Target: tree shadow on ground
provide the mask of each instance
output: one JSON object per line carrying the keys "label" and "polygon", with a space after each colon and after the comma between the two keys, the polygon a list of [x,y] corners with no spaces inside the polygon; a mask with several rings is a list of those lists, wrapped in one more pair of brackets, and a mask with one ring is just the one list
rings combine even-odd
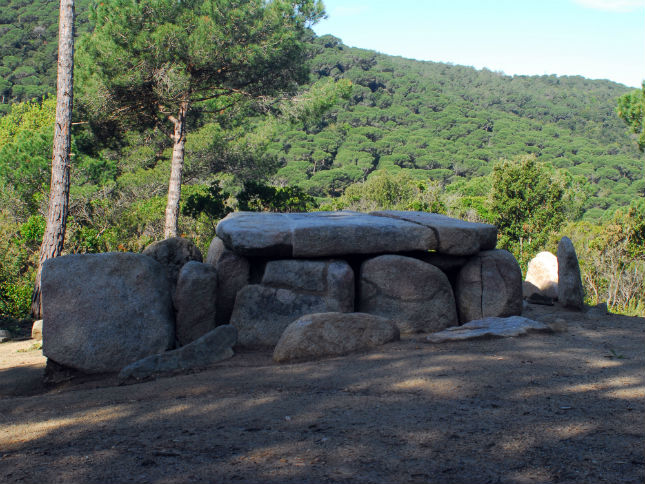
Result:
{"label": "tree shadow on ground", "polygon": [[325,482],[535,482],[643,482],[644,476],[645,357],[643,353],[644,319],[613,317],[597,321],[571,313],[568,332],[519,338],[430,345],[415,336],[383,347],[373,352],[312,362],[283,365],[272,364],[269,353],[242,353],[208,370],[134,385],[53,392],[36,397],[0,400],[3,429],[0,439],[0,478],[4,482]]}

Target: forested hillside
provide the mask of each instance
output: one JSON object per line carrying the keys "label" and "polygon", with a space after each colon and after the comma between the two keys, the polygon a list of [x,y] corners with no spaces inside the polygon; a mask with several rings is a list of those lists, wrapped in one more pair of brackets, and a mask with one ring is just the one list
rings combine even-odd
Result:
{"label": "forested hillside", "polygon": [[[51,0],[0,0],[0,114],[7,112],[11,103],[39,98],[46,94],[55,92],[58,30],[58,18],[59,2]],[[88,13],[90,0],[76,0],[76,33],[81,34],[88,30]]]}
{"label": "forested hillside", "polygon": [[610,81],[589,80],[581,77],[531,76],[509,76],[489,71],[439,63],[415,61],[344,46],[338,38],[326,36],[316,39],[318,53],[312,63],[313,79],[326,77],[350,79],[354,85],[351,100],[333,110],[319,123],[306,129],[283,133],[273,147],[283,165],[276,177],[277,183],[296,184],[317,197],[338,196],[349,184],[363,179],[373,170],[405,171],[414,178],[431,178],[447,185],[491,173],[494,164],[502,159],[530,153],[558,168],[566,168],[572,175],[584,177],[586,218],[595,219],[607,209],[610,214],[619,206],[625,205],[645,190],[643,158],[615,112],[618,97],[630,90]]}

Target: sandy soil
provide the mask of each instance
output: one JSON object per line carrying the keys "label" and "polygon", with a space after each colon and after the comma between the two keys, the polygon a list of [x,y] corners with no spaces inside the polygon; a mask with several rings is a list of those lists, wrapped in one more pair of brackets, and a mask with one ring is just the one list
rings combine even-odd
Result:
{"label": "sandy soil", "polygon": [[0,483],[100,482],[107,483],[138,482],[165,483],[188,482],[272,482],[607,483],[643,483],[645,479],[645,319],[572,312],[533,305],[524,314],[544,322],[566,319],[566,332],[517,338],[431,345],[414,336],[369,353],[289,365],[272,364],[269,353],[243,353],[206,370],[133,385],[116,386],[113,376],[47,387],[41,383],[45,360],[31,341],[0,344]]}

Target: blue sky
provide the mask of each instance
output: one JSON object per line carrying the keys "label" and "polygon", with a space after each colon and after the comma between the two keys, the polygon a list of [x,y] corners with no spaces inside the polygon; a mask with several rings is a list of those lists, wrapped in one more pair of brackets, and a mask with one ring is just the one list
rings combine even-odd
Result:
{"label": "blue sky", "polygon": [[342,39],[345,44],[409,58],[451,63],[489,69],[510,74],[541,75],[545,74],[578,75],[594,79],[608,79],[637,88],[645,78],[645,0],[323,0],[329,17],[313,27],[318,35],[331,34]]}

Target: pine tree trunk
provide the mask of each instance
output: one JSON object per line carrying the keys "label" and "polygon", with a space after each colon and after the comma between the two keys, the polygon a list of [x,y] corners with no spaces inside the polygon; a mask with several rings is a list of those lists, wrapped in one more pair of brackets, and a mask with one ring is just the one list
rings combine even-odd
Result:
{"label": "pine tree trunk", "polygon": [[188,102],[182,102],[178,116],[169,118],[174,122],[174,129],[173,142],[174,142],[168,193],[167,204],[165,212],[164,238],[176,237],[178,232],[178,221],[182,173],[184,161],[184,151],[186,136],[186,116],[189,106]]}
{"label": "pine tree trunk", "polygon": [[58,69],[57,74],[57,102],[49,202],[47,223],[40,251],[39,261],[34,290],[32,297],[32,316],[37,319],[42,317],[40,282],[43,264],[47,259],[59,256],[63,248],[66,226],[69,196],[71,128],[71,124],[73,100],[73,67],[74,45],[74,0],[60,0]]}

